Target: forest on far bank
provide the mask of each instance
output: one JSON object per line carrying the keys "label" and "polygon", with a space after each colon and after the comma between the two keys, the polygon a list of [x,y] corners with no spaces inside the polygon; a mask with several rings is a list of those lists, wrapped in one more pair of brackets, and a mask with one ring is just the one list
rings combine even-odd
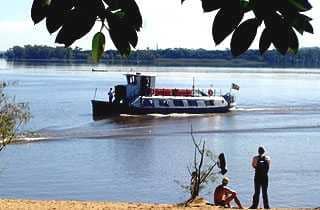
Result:
{"label": "forest on far bank", "polygon": [[[173,49],[159,49],[155,50],[151,49],[139,50],[132,51],[128,57],[121,57],[118,51],[114,50],[105,51],[101,61],[102,64],[140,65],[173,66],[201,66],[224,67],[267,67],[290,68],[320,68],[320,48],[315,47],[313,48],[301,48],[297,54],[288,54],[284,56],[273,50],[268,51],[263,55],[260,54],[258,50],[250,50],[238,57],[234,58],[229,50],[216,50],[194,49],[175,48]],[[23,46],[15,46],[4,52],[0,53],[0,57],[4,58],[8,61],[26,61],[30,60],[33,62],[37,61],[70,62],[77,62],[92,63],[91,55],[91,51],[82,49],[77,47],[73,48],[53,47],[34,45],[35,46],[27,45]]]}

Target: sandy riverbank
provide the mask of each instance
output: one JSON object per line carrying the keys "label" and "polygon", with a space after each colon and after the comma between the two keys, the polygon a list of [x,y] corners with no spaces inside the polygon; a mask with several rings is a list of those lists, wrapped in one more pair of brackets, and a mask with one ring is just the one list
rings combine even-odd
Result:
{"label": "sandy riverbank", "polygon": [[[10,200],[4,199],[0,201],[0,210],[62,210],[88,210],[86,209],[95,210],[129,210],[133,209],[144,210],[190,210],[194,209],[205,210],[215,210],[222,209],[229,210],[224,208],[213,206],[208,205],[203,201],[195,202],[189,207],[183,207],[176,204],[156,204],[134,203],[125,203],[105,202],[83,201],[53,201],[55,200],[47,201],[25,200]],[[316,210],[311,208],[299,208],[301,209]],[[285,210],[299,210],[297,209],[289,209],[289,208]]]}

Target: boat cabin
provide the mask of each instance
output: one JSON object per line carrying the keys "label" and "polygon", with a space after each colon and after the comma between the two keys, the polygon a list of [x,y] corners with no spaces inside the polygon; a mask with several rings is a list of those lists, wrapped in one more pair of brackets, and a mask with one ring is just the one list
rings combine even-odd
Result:
{"label": "boat cabin", "polygon": [[116,102],[130,103],[139,96],[151,96],[152,92],[151,90],[155,88],[155,75],[148,74],[134,73],[129,73],[125,75],[127,83],[126,85],[119,85],[115,86],[115,98]]}

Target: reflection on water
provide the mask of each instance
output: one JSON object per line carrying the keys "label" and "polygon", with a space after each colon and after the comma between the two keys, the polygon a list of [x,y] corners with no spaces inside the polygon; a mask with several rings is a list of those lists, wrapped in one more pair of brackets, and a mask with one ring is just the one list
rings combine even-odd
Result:
{"label": "reflection on water", "polygon": [[[105,98],[108,87],[124,82],[121,73],[95,73],[88,71],[89,66],[41,66],[7,65],[1,64],[0,72],[1,78],[8,81],[19,80],[19,85],[8,88],[9,93],[16,96],[16,100],[30,102],[33,119],[24,129],[38,132],[46,140],[27,144],[10,145],[5,151],[0,153],[0,179],[0,198],[61,199],[132,201],[157,202],[180,202],[188,197],[173,180],[188,181],[186,167],[193,155],[193,147],[190,135],[191,124],[197,138],[206,140],[208,147],[217,153],[224,152],[228,162],[230,185],[237,190],[243,203],[250,205],[253,188],[253,171],[250,165],[251,158],[256,152],[258,146],[264,144],[273,160],[270,172],[270,202],[273,207],[312,207],[319,206],[317,193],[320,189],[320,182],[318,178],[320,168],[314,161],[319,159],[320,116],[319,77],[318,73],[301,74],[292,69],[276,73],[257,73],[258,69],[220,69],[216,71],[208,68],[199,68],[200,73],[194,73],[198,68],[187,68],[187,73],[180,72],[162,73],[158,71],[172,71],[172,68],[138,67],[139,70],[157,71],[157,86],[189,88],[195,75],[197,88],[207,88],[211,83],[217,90],[228,91],[232,82],[240,84],[240,91],[237,97],[238,110],[223,114],[195,115],[159,115],[133,116],[125,115],[98,121],[92,121],[90,101],[93,97],[95,88],[101,91],[95,96],[101,99]],[[111,70],[115,67],[102,66]],[[210,194],[205,197],[212,201]],[[123,70],[127,67],[116,67]]]}

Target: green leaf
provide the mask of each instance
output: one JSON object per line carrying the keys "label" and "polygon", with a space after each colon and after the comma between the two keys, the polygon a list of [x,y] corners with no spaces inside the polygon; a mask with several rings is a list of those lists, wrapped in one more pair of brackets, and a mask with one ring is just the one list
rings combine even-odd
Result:
{"label": "green leaf", "polygon": [[60,30],[56,38],[55,42],[58,43],[64,44],[66,48],[67,47],[70,46],[73,42],[79,39],[88,33],[92,28],[93,27],[96,20],[96,15],[89,12],[86,12],[86,10],[74,9],[70,11],[70,12],[66,19],[66,22]]}
{"label": "green leaf", "polygon": [[256,35],[258,26],[259,26],[259,22],[256,18],[252,18],[245,21],[241,24],[239,26],[235,31],[233,34],[231,41],[231,51],[234,56],[238,56],[240,55],[248,49],[252,43]]}
{"label": "green leaf", "polygon": [[295,32],[291,27],[289,30],[289,46],[288,51],[294,53],[295,55],[298,51],[299,47],[299,43],[298,38]]}
{"label": "green leaf", "polygon": [[275,6],[273,1],[267,0],[251,0],[249,3],[249,7],[251,7],[254,13],[254,14],[258,20],[263,21],[266,17],[271,16],[269,15],[275,11],[274,5]]}
{"label": "green leaf", "polygon": [[289,26],[288,24],[278,13],[274,12],[265,22],[267,28],[269,28],[273,44],[278,51],[279,52],[284,55],[287,53],[289,46]]}
{"label": "green leaf", "polygon": [[305,32],[312,33],[313,35],[313,28],[309,21],[313,20],[309,17],[305,15],[301,14],[298,14],[292,18],[290,24],[291,25],[301,34],[303,34]]}
{"label": "green leaf", "polygon": [[32,6],[31,13],[31,17],[35,25],[41,21],[47,16],[48,8],[50,4],[51,0],[34,0]]}
{"label": "green leaf", "polygon": [[261,55],[267,51],[270,46],[272,41],[271,34],[268,28],[265,28],[261,35],[259,45],[259,50],[261,54]]}
{"label": "green leaf", "polygon": [[134,0],[126,0],[129,2],[125,3],[123,0],[121,1],[122,3],[121,8],[128,16],[129,22],[132,27],[137,31],[141,31],[140,30],[142,27],[142,17],[138,6]]}
{"label": "green leaf", "polygon": [[53,33],[56,31],[64,24],[66,16],[67,16],[69,12],[73,7],[73,0],[51,0],[51,3],[48,9],[48,14],[46,20],[46,26],[49,33]]}
{"label": "green leaf", "polygon": [[94,63],[98,63],[102,56],[104,52],[105,46],[105,37],[103,33],[101,32],[99,32],[95,34],[92,40],[92,56]]}
{"label": "green leaf", "polygon": [[79,0],[75,1],[75,7],[76,9],[80,9],[81,11],[91,13],[89,14],[93,15],[97,17],[97,16],[103,21],[105,18],[105,7],[102,1],[100,0]]}
{"label": "green leaf", "polygon": [[309,0],[288,0],[289,3],[296,7],[299,11],[304,12],[309,10],[313,7],[312,6],[308,1]]}
{"label": "green leaf", "polygon": [[115,15],[117,17],[118,21],[116,26],[114,25],[113,24],[113,29],[115,29],[121,31],[121,32],[128,41],[135,49],[136,46],[138,41],[138,37],[136,32],[134,28],[130,25],[128,18],[124,12],[120,11],[118,12],[116,12]]}
{"label": "green leaf", "polygon": [[228,1],[226,0],[201,0],[202,4],[203,11],[205,12],[209,12],[219,9],[223,7],[225,1]]}
{"label": "green leaf", "polygon": [[121,37],[122,36],[120,32],[119,34],[119,31],[110,29],[109,32],[111,38],[114,44],[119,51],[122,56],[124,56],[128,57],[131,51],[131,46],[130,48],[129,42]]}
{"label": "green leaf", "polygon": [[216,16],[213,23],[212,29],[212,33],[214,41],[217,45],[221,43],[224,39],[234,31],[241,21],[243,17],[243,13],[239,12],[240,10],[241,9],[236,10],[224,9],[220,9],[216,15]]}
{"label": "green leaf", "polygon": [[104,0],[105,3],[108,4],[110,10],[115,11],[120,9],[121,10],[126,14],[128,18],[128,22],[136,31],[140,31],[140,30],[142,26],[142,17],[138,6],[134,0]]}
{"label": "green leaf", "polygon": [[131,49],[130,45],[134,47],[136,47],[138,39],[137,33],[135,29],[132,27],[128,21],[128,17],[123,15],[124,13],[120,11],[119,12],[113,13],[108,13],[106,17],[110,28],[109,33],[112,40],[117,49],[120,51],[121,55],[126,56],[128,56],[131,51]]}
{"label": "green leaf", "polygon": [[240,6],[241,10],[245,13],[250,11],[253,10],[252,4],[249,4],[249,2],[245,0],[240,0]]}

